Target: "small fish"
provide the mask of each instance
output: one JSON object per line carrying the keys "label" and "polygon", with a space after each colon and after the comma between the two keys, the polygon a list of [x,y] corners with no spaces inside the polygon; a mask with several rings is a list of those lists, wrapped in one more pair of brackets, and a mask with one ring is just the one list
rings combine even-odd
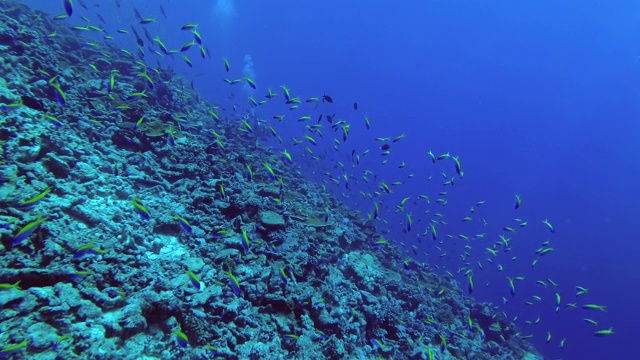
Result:
{"label": "small fish", "polygon": [[184,52],[188,50],[194,45],[195,45],[195,41],[191,41],[191,42],[184,44],[179,51]]}
{"label": "small fish", "polygon": [[247,77],[245,77],[245,80],[250,87],[255,90],[257,87],[255,83],[251,78]]}
{"label": "small fish", "polygon": [[145,220],[149,220],[150,218],[150,213],[143,205],[141,201],[141,200],[136,197],[133,198],[132,205],[134,206],[134,210]]}
{"label": "small fish", "polygon": [[188,276],[191,283],[196,289],[200,291],[201,290],[204,288],[204,283],[202,283],[199,279],[194,273],[189,270],[186,273]]}
{"label": "small fish", "polygon": [[189,58],[185,55],[182,55],[182,57],[185,63],[191,68],[193,67],[193,65]]}
{"label": "small fish", "polygon": [[10,344],[6,347],[0,349],[0,356],[4,357],[5,356],[9,354],[12,354],[20,351],[26,349],[29,343],[27,339],[22,342],[17,344]]}
{"label": "small fish", "polygon": [[432,151],[429,151],[428,154],[432,160],[432,163],[435,164],[437,159],[435,155]]}
{"label": "small fish", "polygon": [[396,137],[391,141],[394,143],[400,141],[400,140],[405,138],[407,134],[403,133],[402,134]]}
{"label": "small fish", "polygon": [[198,24],[187,23],[181,27],[181,30],[193,30],[197,28],[198,26]]}
{"label": "small fish", "polygon": [[546,219],[541,222],[547,227],[547,228],[551,233],[555,233],[556,232],[554,227],[553,226],[548,220],[549,219]]}
{"label": "small fish", "polygon": [[276,180],[276,178],[275,174],[273,170],[267,162],[265,162],[264,165],[267,170],[267,174],[272,182]]}
{"label": "small fish", "polygon": [[286,286],[288,283],[288,277],[285,272],[285,268],[281,268],[280,271],[280,276]]}
{"label": "small fish", "polygon": [[599,337],[603,337],[614,334],[612,327],[611,328],[594,332],[594,336]]}
{"label": "small fish", "polygon": [[385,351],[385,347],[384,346],[380,341],[376,339],[375,339],[370,340],[375,350],[376,349],[382,349],[380,350]]}
{"label": "small fish", "polygon": [[459,159],[459,157],[454,156],[453,159],[455,162],[455,167],[456,173],[462,177],[464,176],[464,172],[461,169],[461,165]]}
{"label": "small fish", "polygon": [[235,276],[233,275],[231,271],[226,272],[224,273],[229,277],[230,281],[229,280],[229,285],[233,291],[236,295],[239,295],[241,291],[239,283]]}
{"label": "small fish", "polygon": [[32,198],[24,201],[20,203],[17,207],[18,208],[24,209],[25,208],[29,208],[36,205],[39,201],[43,199],[47,194],[51,192],[51,188],[49,185],[43,192]]}
{"label": "small fish", "polygon": [[59,103],[64,106],[66,103],[66,95],[60,87],[56,84],[50,83],[50,84],[54,89],[54,95],[55,95],[58,102]]}
{"label": "small fish", "polygon": [[606,312],[606,306],[593,304],[586,304],[581,307],[584,309],[600,310],[601,311]]}
{"label": "small fish", "polygon": [[74,259],[78,259],[86,255],[92,254],[93,255],[103,254],[106,253],[106,250],[103,250],[96,246],[92,240],[89,244],[84,245],[77,249],[73,256]]}
{"label": "small fish", "polygon": [[285,161],[288,164],[292,164],[293,162],[291,154],[287,152],[286,148],[282,153],[284,155]]}
{"label": "small fish", "polygon": [[111,74],[108,82],[107,83],[106,89],[108,94],[113,90],[115,83],[115,75],[112,71],[112,74]]}
{"label": "small fish", "polygon": [[247,182],[251,182],[253,177],[253,173],[251,168],[249,164],[247,164],[246,167],[247,168],[246,173],[246,180]]}
{"label": "small fish", "polygon": [[197,30],[195,28],[192,32],[194,36],[194,40],[197,44],[202,45],[202,40],[201,36]]}
{"label": "small fish", "polygon": [[243,236],[243,240],[242,245],[245,251],[245,252],[249,250],[250,242],[247,231],[244,228],[242,231]]}
{"label": "small fish", "polygon": [[514,207],[516,210],[520,208],[522,204],[522,200],[520,195],[516,194],[515,196],[516,200]]}
{"label": "small fish", "polygon": [[324,96],[323,94],[322,100],[323,98],[323,102],[333,103],[333,99],[330,96],[325,94]]}
{"label": "small fish", "polygon": [[72,16],[73,12],[73,5],[72,0],[63,0],[63,5],[66,13],[68,17]]}
{"label": "small fish", "polygon": [[7,290],[11,289],[22,290],[19,286],[21,280],[18,281],[12,284],[5,283],[1,283],[0,286],[0,290]]}
{"label": "small fish", "polygon": [[511,296],[514,297],[515,297],[516,291],[514,282],[512,278],[508,277],[507,278],[509,283]]}
{"label": "small fish", "polygon": [[20,243],[27,238],[36,230],[38,226],[46,220],[46,217],[40,216],[37,219],[31,222],[26,225],[19,231],[11,242],[12,247]]}
{"label": "small fish", "polygon": [[190,233],[192,232],[192,228],[188,221],[180,216],[179,215],[175,215],[173,218],[174,220],[178,220],[178,222],[183,229],[187,232]]}
{"label": "small fish", "polygon": [[580,296],[588,293],[589,291],[588,289],[581,286],[576,286],[576,291],[577,291],[575,296]]}
{"label": "small fish", "polygon": [[591,324],[595,326],[598,326],[598,322],[594,320],[588,318],[584,318],[583,321],[589,324]]}
{"label": "small fish", "polygon": [[181,347],[185,347],[189,345],[189,343],[187,335],[181,331],[181,327],[179,325],[177,329],[172,332],[176,335],[176,339],[178,343]]}

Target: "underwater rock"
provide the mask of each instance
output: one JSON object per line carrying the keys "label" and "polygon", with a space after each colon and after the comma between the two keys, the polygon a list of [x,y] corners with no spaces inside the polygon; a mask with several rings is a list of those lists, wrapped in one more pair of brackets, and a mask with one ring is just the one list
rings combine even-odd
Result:
{"label": "underwater rock", "polygon": [[285,221],[284,217],[277,213],[272,211],[261,211],[260,214],[260,220],[262,225],[266,228],[272,230],[285,229]]}

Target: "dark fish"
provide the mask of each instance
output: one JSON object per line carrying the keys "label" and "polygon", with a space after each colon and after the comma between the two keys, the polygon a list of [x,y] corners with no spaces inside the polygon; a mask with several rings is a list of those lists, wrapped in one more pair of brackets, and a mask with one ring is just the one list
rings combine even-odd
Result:
{"label": "dark fish", "polygon": [[66,14],[70,17],[73,13],[73,5],[71,0],[63,0],[63,4],[65,9]]}
{"label": "dark fish", "polygon": [[323,102],[333,103],[333,99],[329,96],[325,94],[324,96],[323,94]]}
{"label": "dark fish", "polygon": [[142,20],[142,17],[138,9],[134,7],[134,14],[136,18],[140,21]]}
{"label": "dark fish", "polygon": [[137,44],[141,47],[144,46],[144,43],[142,39],[141,38],[138,33],[133,26],[131,26],[132,32],[133,32],[136,39]]}
{"label": "dark fish", "polygon": [[354,102],[353,106],[355,111],[356,110],[358,109],[358,105],[357,102]]}
{"label": "dark fish", "polygon": [[78,2],[82,8],[85,8],[83,9],[88,10],[88,8],[86,4],[85,5],[84,1],[80,0],[78,0]]}
{"label": "dark fish", "polygon": [[388,144],[384,144],[381,148],[381,150],[385,151],[389,149],[390,147],[390,145]]}
{"label": "dark fish", "polygon": [[323,114],[320,114],[318,118],[318,121],[316,122],[320,123],[322,119]]}
{"label": "dark fish", "polygon": [[120,0],[115,0],[115,3],[118,8],[122,7],[121,6],[121,5],[119,1]]}
{"label": "dark fish", "polygon": [[166,19],[167,17],[167,16],[164,9],[162,5],[160,5],[160,9],[162,14]]}
{"label": "dark fish", "polygon": [[334,114],[332,115],[328,115],[326,116],[329,123],[332,123],[333,119],[333,117],[336,115]]}
{"label": "dark fish", "polygon": [[152,37],[151,36],[146,28],[143,28],[143,31],[146,39],[151,43],[153,43]]}
{"label": "dark fish", "polygon": [[97,18],[100,20],[102,24],[106,24],[106,20],[98,13],[96,13]]}

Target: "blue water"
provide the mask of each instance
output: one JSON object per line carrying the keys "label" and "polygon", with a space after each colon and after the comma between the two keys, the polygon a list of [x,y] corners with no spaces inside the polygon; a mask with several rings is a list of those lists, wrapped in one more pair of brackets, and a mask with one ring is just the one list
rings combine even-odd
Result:
{"label": "blue water", "polygon": [[[161,61],[192,81],[204,98],[230,107],[222,57],[227,57],[237,77],[249,73],[259,86],[259,99],[268,87],[279,92],[283,83],[303,99],[328,93],[335,101],[330,111],[321,108],[312,115],[334,113],[353,124],[347,143],[335,152],[327,122],[323,131],[328,135],[315,150],[322,160],[301,163],[304,173],[317,179],[326,172],[339,179],[344,172],[335,162],[344,162],[351,184],[327,185],[337,196],[366,214],[373,210],[373,201],[357,194],[378,190],[379,182],[405,181],[380,201],[388,224],[379,226],[389,240],[419,246],[415,258],[454,272],[464,264],[459,255],[464,252],[465,240],[444,238],[448,235],[487,233],[490,239],[471,240],[476,299],[501,304],[503,296],[509,300],[502,308],[518,324],[523,334],[534,334],[533,342],[547,358],[584,359],[636,359],[633,343],[640,319],[638,290],[640,242],[637,234],[640,169],[640,106],[640,3],[629,1],[327,1],[164,1],[136,5],[143,15],[161,19],[147,28],[174,49],[191,39],[178,29],[186,22],[196,22],[213,59],[202,60],[192,52],[193,69],[178,59]],[[447,216],[448,225],[439,228],[445,258],[428,237],[417,239],[432,217],[417,196],[428,193],[434,202],[439,191],[447,191],[448,204],[438,210]],[[512,251],[488,265],[483,249],[495,242],[502,226],[515,226],[514,217],[529,221],[529,226],[511,234]],[[96,9],[107,21],[107,29],[129,28],[134,19],[131,3],[123,0],[119,10],[112,1],[101,1]],[[460,157],[465,176],[452,187],[443,187],[441,172],[454,176],[453,162],[430,163],[429,149],[437,155],[448,152]],[[294,121],[302,112],[276,126],[286,145],[270,144],[302,155],[305,149],[292,147],[290,136],[301,137],[303,126]],[[397,137],[404,132],[407,137],[391,145],[391,156],[381,157],[377,137]],[[413,213],[414,228],[406,234],[406,215],[394,213],[395,205],[410,195],[406,208]],[[530,268],[536,250],[548,239],[555,250]],[[25,1],[55,14],[62,12],[61,2]],[[525,276],[512,299],[506,277]],[[606,304],[607,313],[591,312],[579,308],[584,303]],[[370,148],[358,167],[352,168],[351,148],[359,154]],[[484,199],[470,223],[462,223],[471,206]],[[615,335],[595,339],[593,331],[613,327]],[[362,181],[363,168],[380,174],[368,184]],[[550,278],[559,286],[542,289],[535,281]],[[589,294],[575,298],[576,284],[590,289]],[[256,116],[270,119],[274,110],[264,107]],[[540,222],[547,217],[556,228],[553,235]],[[514,194],[522,195],[523,207],[514,211]],[[133,38],[114,40],[133,50]],[[555,313],[555,293],[562,295],[561,310]],[[250,93],[239,87],[235,97],[245,99]],[[543,301],[527,307],[533,295],[540,295]],[[581,321],[585,317],[599,321],[598,328]],[[369,116],[373,128],[365,129],[364,114]],[[578,302],[578,309],[566,309],[564,304]],[[466,288],[466,280],[462,273],[455,278]],[[160,13],[159,2],[169,16],[165,20]],[[484,270],[478,269],[474,262],[483,260]],[[538,325],[524,324],[540,316]],[[545,343],[547,332],[552,332],[552,341]],[[566,338],[565,349],[558,347],[561,339]],[[487,219],[486,228],[478,219]],[[497,271],[498,262],[506,269]]]}

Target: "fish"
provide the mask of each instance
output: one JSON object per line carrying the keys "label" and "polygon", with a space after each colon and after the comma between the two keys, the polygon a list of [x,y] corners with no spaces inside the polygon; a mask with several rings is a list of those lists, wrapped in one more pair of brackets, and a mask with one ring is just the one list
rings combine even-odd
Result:
{"label": "fish", "polygon": [[435,164],[437,159],[435,155],[432,151],[429,151],[428,154],[431,158],[432,159],[432,163]]}
{"label": "fish", "polygon": [[194,45],[195,45],[195,41],[191,41],[183,45],[180,50],[182,52],[184,52],[188,50]]}
{"label": "fish", "polygon": [[89,244],[84,245],[77,249],[73,256],[74,259],[78,259],[84,256],[89,254],[94,255],[103,254],[107,252],[106,250],[103,250],[96,246],[92,240]]}
{"label": "fish", "polygon": [[244,228],[242,231],[243,238],[242,245],[245,251],[245,252],[249,250],[250,242],[247,231]]}
{"label": "fish", "polygon": [[257,88],[255,83],[251,78],[247,77],[245,77],[245,80],[250,87],[255,90]]}
{"label": "fish", "polygon": [[202,40],[201,36],[197,30],[195,28],[192,32],[194,36],[194,40],[197,44],[202,45]]}
{"label": "fish", "polygon": [[275,174],[273,170],[267,162],[265,162],[264,165],[267,170],[267,174],[272,182],[276,180],[276,178]]}
{"label": "fish", "polygon": [[189,58],[185,55],[182,55],[182,57],[185,63],[191,68],[193,67],[193,65]]}
{"label": "fish", "polygon": [[37,229],[39,225],[43,223],[47,218],[43,216],[39,216],[37,219],[31,222],[26,225],[19,231],[11,242],[12,247],[19,244],[26,239]]}
{"label": "fish", "polygon": [[547,227],[547,228],[551,233],[555,233],[556,232],[554,227],[553,226],[548,220],[549,219],[546,219],[541,222]]}
{"label": "fish", "polygon": [[599,310],[605,312],[606,312],[606,306],[593,304],[586,304],[581,307],[584,309]]}
{"label": "fish", "polygon": [[464,176],[464,172],[462,171],[461,166],[459,159],[459,157],[454,156],[453,159],[455,162],[455,167],[456,173],[462,177]]}
{"label": "fish", "polygon": [[520,195],[516,194],[515,197],[516,199],[514,207],[516,210],[520,208],[522,204],[522,199]]}
{"label": "fish", "polygon": [[288,277],[285,272],[285,268],[281,268],[280,270],[280,274],[279,274],[281,278],[285,285],[289,284],[288,283]]}
{"label": "fish", "polygon": [[185,232],[191,233],[192,232],[192,228],[188,221],[182,217],[178,215],[176,215],[173,218],[174,220],[178,220],[178,222]]}
{"label": "fish", "polygon": [[512,297],[515,297],[516,291],[514,282],[512,278],[508,277],[507,278],[509,283],[510,289],[510,293]]}
{"label": "fish", "polygon": [[50,84],[53,88],[54,90],[54,94],[59,104],[63,105],[63,107],[66,103],[66,95],[62,89],[56,84],[54,84],[50,82]]}
{"label": "fish", "polygon": [[132,204],[134,207],[135,212],[139,214],[144,220],[149,220],[150,218],[150,213],[143,205],[140,199],[136,197],[134,197],[132,201]]}
{"label": "fish", "polygon": [[14,344],[10,344],[4,348],[0,349],[0,357],[3,357],[26,349],[29,343],[26,339],[20,343]]}
{"label": "fish", "polygon": [[68,17],[72,16],[73,12],[73,5],[72,0],[63,0],[63,6]]}
{"label": "fish", "polygon": [[246,172],[245,177],[246,175],[246,180],[247,182],[251,182],[253,177],[253,173],[251,168],[249,164],[246,164]]}
{"label": "fish", "polygon": [[323,102],[333,103],[333,100],[331,96],[325,94],[325,95],[322,96],[322,102],[325,103]]}
{"label": "fish", "polygon": [[188,338],[186,334],[181,331],[181,327],[179,325],[178,328],[172,332],[176,335],[176,339],[180,347],[187,347],[189,344]]}
{"label": "fish", "polygon": [[[224,61],[224,71],[229,72],[229,71],[231,68],[231,66],[229,64],[229,60],[226,59],[228,58],[223,58],[222,61]],[[269,89],[269,95],[271,95],[271,89]]]}
{"label": "fish", "polygon": [[23,201],[18,205],[16,207],[20,209],[22,209],[29,208],[34,206],[42,200],[45,196],[51,192],[52,189],[49,185],[44,191],[34,197],[27,200]]}
{"label": "fish", "polygon": [[186,273],[189,278],[190,283],[198,290],[200,291],[204,289],[204,283],[199,280],[199,279],[192,271],[188,270]]}
{"label": "fish", "polygon": [[181,27],[181,30],[192,30],[197,29],[198,25],[199,24],[187,23]]}
{"label": "fish", "polygon": [[18,281],[12,284],[2,283],[0,285],[0,290],[7,290],[11,289],[22,290],[19,286],[21,280],[18,280]]}
{"label": "fish", "polygon": [[594,332],[594,336],[599,337],[603,337],[608,336],[614,334],[612,326],[611,328]]}
{"label": "fish", "polygon": [[230,280],[228,284],[235,294],[238,295],[240,294],[241,290],[239,283],[237,279],[232,273],[233,272],[229,271],[224,273],[229,277]]}

